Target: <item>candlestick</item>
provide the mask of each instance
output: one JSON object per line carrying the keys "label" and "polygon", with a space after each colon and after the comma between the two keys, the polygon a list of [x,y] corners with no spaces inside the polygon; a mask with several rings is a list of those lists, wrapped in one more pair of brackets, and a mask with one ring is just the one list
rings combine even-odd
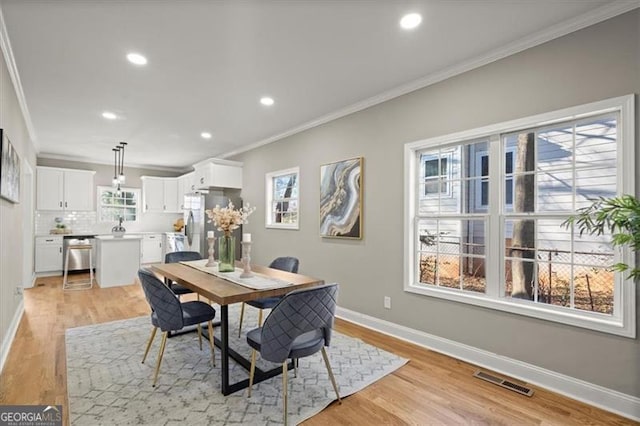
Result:
{"label": "candlestick", "polygon": [[208,231],[207,234],[207,238],[213,238],[214,236],[214,232],[212,231]]}
{"label": "candlestick", "polygon": [[[207,238],[209,247],[208,250],[209,258],[208,256],[208,261],[205,266],[208,267],[212,267],[216,266],[216,263],[214,257],[214,249],[215,237],[212,236]],[[210,231],[208,231],[212,234],[214,233]]]}
{"label": "candlestick", "polygon": [[243,233],[242,236],[242,242],[251,242],[251,234],[249,233]]}
{"label": "candlestick", "polygon": [[251,270],[250,265],[251,241],[242,241],[243,254],[242,261],[244,268],[243,272],[240,274],[240,278],[249,278],[254,276]]}

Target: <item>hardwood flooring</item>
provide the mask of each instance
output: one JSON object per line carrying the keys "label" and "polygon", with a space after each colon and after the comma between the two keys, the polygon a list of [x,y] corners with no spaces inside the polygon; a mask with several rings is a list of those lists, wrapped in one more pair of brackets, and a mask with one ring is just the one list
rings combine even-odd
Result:
{"label": "hardwood flooring", "polygon": [[[303,424],[310,426],[345,424],[352,425],[458,425],[463,424],[486,425],[623,425],[638,424],[627,419],[542,389],[534,387],[535,395],[529,398],[472,377],[476,368],[472,365],[338,319],[336,330],[410,359],[409,363],[363,390],[344,399],[342,404],[333,403],[326,409]],[[68,407],[66,383],[66,358],[64,332],[68,328],[148,315],[149,308],[139,285],[102,289],[95,287],[90,290],[62,292],[60,277],[39,278],[35,287],[24,292],[25,311],[0,379],[0,404],[63,404],[64,423],[68,424]]]}

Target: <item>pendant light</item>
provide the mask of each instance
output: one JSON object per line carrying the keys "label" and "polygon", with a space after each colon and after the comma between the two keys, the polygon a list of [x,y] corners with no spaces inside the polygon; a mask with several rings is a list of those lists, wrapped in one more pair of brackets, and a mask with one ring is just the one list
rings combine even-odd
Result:
{"label": "pendant light", "polygon": [[120,166],[118,178],[119,183],[124,184],[126,180],[126,178],[124,174],[124,160],[125,146],[128,144],[125,142],[120,142],[118,149],[121,150],[120,161]]}

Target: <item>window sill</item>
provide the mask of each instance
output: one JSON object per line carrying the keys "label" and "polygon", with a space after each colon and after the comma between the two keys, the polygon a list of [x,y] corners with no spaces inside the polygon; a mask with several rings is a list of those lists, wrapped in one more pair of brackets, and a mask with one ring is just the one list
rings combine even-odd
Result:
{"label": "window sill", "polygon": [[295,230],[299,230],[299,225],[297,224],[268,224],[264,226],[268,229],[276,229]]}
{"label": "window sill", "polygon": [[[579,311],[580,313],[551,305],[538,305],[524,300],[520,301],[512,299],[493,299],[479,293],[475,294],[444,288],[436,288],[417,283],[407,283],[403,289],[407,292],[414,293],[501,311],[587,329],[596,331],[635,339],[636,335],[635,324],[635,309],[624,322],[622,319],[596,313]],[[625,295],[635,300],[635,293],[633,284],[628,286],[632,289]]]}

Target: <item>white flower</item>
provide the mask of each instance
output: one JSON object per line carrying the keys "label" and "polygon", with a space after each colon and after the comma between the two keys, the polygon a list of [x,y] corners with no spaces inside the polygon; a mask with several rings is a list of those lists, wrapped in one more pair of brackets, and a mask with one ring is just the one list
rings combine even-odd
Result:
{"label": "white flower", "polygon": [[222,208],[217,204],[214,209],[204,210],[209,219],[208,223],[213,222],[219,231],[223,231],[227,237],[231,232],[236,229],[241,225],[248,223],[247,217],[255,211],[255,207],[251,207],[248,202],[246,206],[236,209],[232,202],[230,201],[227,207]]}

